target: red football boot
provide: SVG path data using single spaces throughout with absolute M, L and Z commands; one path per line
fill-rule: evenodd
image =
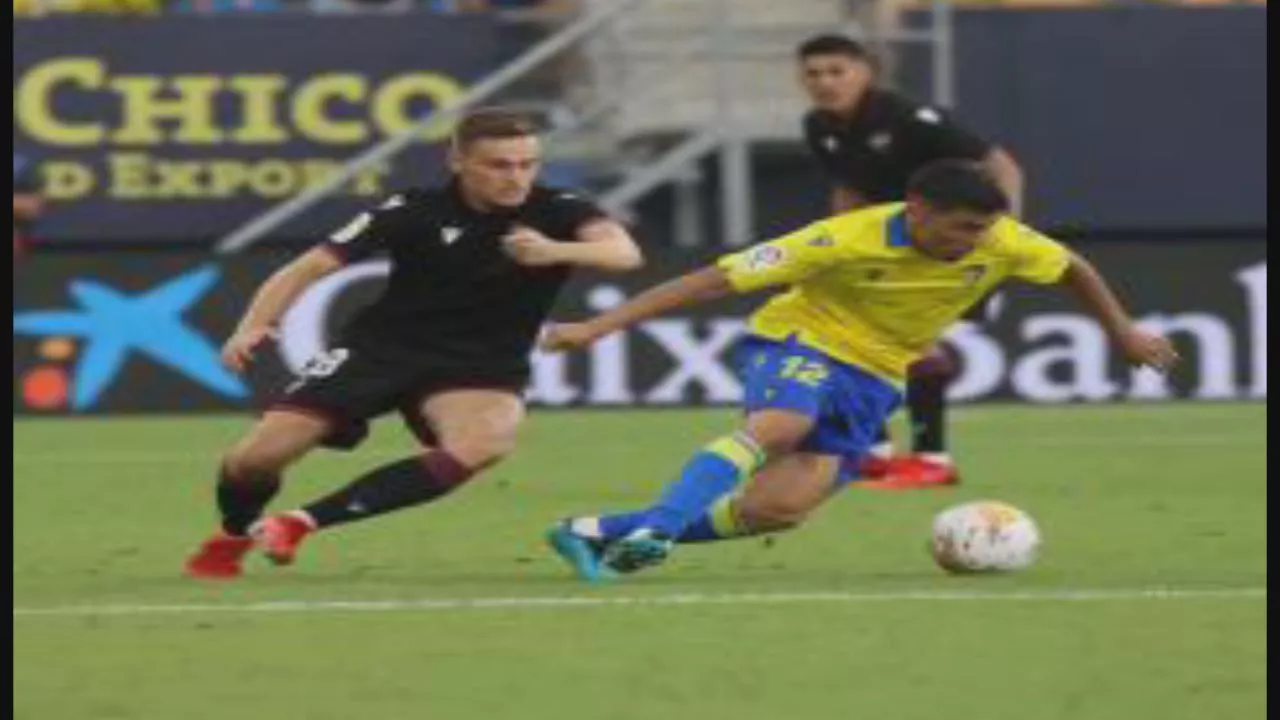
M 302 541 L 315 530 L 308 522 L 294 515 L 283 514 L 268 517 L 260 522 L 253 531 L 265 555 L 277 565 L 288 565 L 294 561 L 298 548 Z
M 885 477 L 890 471 L 894 460 L 891 456 L 868 453 L 858 459 L 858 476 L 862 478 L 873 479 L 879 479 Z
M 240 576 L 242 572 L 242 559 L 253 548 L 254 542 L 251 538 L 229 535 L 224 532 L 219 532 L 204 542 L 196 553 L 188 559 L 185 565 L 186 574 L 191 577 L 201 579 L 231 579 Z
M 888 489 L 902 489 L 956 485 L 959 481 L 959 476 L 954 464 L 928 459 L 919 455 L 894 457 L 889 463 L 888 472 L 880 479 L 863 482 L 863 486 Z

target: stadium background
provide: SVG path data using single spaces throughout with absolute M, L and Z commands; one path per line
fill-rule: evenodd
M 1264 717 L 1267 692 L 1266 5 L 1254 3 L 861 0 L 14 0 L 14 208 L 38 195 L 44 206 L 31 228 L 14 226 L 13 681 L 15 718 L 257 718 L 713 719 L 1191 720 Z M 518 452 L 446 502 L 314 538 L 297 564 L 284 570 L 253 557 L 239 583 L 209 587 L 179 576 L 183 557 L 212 527 L 215 460 L 247 427 L 256 395 L 324 343 L 328 329 L 377 288 L 380 264 L 354 266 L 320 285 L 287 320 L 283 341 L 243 380 L 217 367 L 216 351 L 258 282 L 282 261 L 398 185 L 436 179 L 450 101 L 518 104 L 546 120 L 549 181 L 584 186 L 633 225 L 652 263 L 627 277 L 582 276 L 565 295 L 558 317 L 572 318 L 717 253 L 810 221 L 825 205 L 820 174 L 801 149 L 792 50 L 808 34 L 866 30 L 896 86 L 954 108 L 964 123 L 1006 145 L 1027 169 L 1029 218 L 1093 258 L 1147 324 L 1172 332 L 1186 363 L 1168 379 L 1121 367 L 1091 320 L 1061 298 L 1011 291 L 986 322 L 954 329 L 964 363 L 948 422 L 964 481 L 956 487 L 898 492 L 851 486 L 797 532 L 683 549 L 659 571 L 605 587 L 580 586 L 540 541 L 548 523 L 572 513 L 643 506 L 692 450 L 731 426 L 740 389 L 724 361 L 750 302 L 728 302 L 654 321 L 572 357 L 538 357 L 531 397 L 536 402 Z M 958 577 L 939 572 L 925 549 L 931 517 L 950 504 L 994 497 L 1029 511 L 1046 539 L 1036 567 L 1010 576 Z M 297 466 L 274 509 L 291 507 L 375 464 L 416 451 L 395 421 L 380 423 L 359 453 L 320 453 Z
M 448 118 L 435 113 L 511 62 L 520 71 L 481 102 L 517 104 L 543 117 L 550 130 L 548 180 L 593 189 L 631 222 L 655 263 L 625 282 L 584 276 L 564 300 L 567 312 L 598 290 L 638 287 L 725 249 L 797 227 L 823 212 L 821 177 L 797 142 L 800 104 L 788 53 L 799 38 L 831 26 L 858 29 L 863 5 L 813 0 L 799 3 L 732 2 L 725 23 L 715 22 L 717 2 L 602 3 L 593 8 L 611 15 L 543 62 L 521 66 L 526 54 L 570 31 L 592 4 L 493 10 L 354 5 L 341 15 L 304 5 L 168 10 L 142 19 L 55 13 L 16 21 L 14 58 L 15 172 L 34 179 L 46 204 L 15 277 L 15 413 L 60 413 L 241 408 L 252 402 L 251 387 L 158 363 L 137 345 L 104 368 L 91 346 L 123 341 L 111 333 L 61 332 L 50 311 L 95 316 L 74 283 L 97 283 L 132 298 L 205 267 L 215 276 L 179 317 L 213 345 L 227 334 L 250 289 L 274 264 L 395 188 L 437 179 Z M 1141 315 L 1178 332 L 1191 360 L 1169 386 L 1106 362 L 1097 327 L 1068 308 L 1009 297 L 997 322 L 971 329 L 957 398 L 1056 401 L 1166 398 L 1257 399 L 1266 397 L 1265 6 L 1076 5 L 1066 6 L 904 6 L 876 36 L 893 84 L 951 105 L 962 120 L 1013 150 L 1029 176 L 1028 219 L 1077 245 L 1117 278 Z M 667 334 L 703 350 L 703 366 L 643 328 L 612 363 L 616 390 L 592 390 L 590 367 L 552 368 L 559 360 L 539 357 L 544 374 L 569 373 L 548 404 L 733 402 L 738 390 L 708 365 L 707 343 L 728 347 L 732 329 L 717 337 L 702 316 L 685 316 Z M 252 240 L 245 253 L 215 253 L 238 228 L 332 174 L 354 155 L 411 130 L 415 118 L 437 116 L 403 151 L 360 170 L 334 192 Z M 278 361 L 295 368 L 317 339 L 287 332 Z M 341 306 L 365 277 L 316 307 Z M 297 327 L 329 327 L 334 316 L 295 321 Z M 1014 371 L 1020 382 L 995 382 L 996 365 Z M 677 388 L 652 388 L 683 368 Z M 736 311 L 719 308 L 713 315 L 730 322 Z M 691 69 L 672 79 L 672 63 Z

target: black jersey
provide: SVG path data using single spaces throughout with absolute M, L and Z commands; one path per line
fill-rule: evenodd
M 330 237 L 324 246 L 348 263 L 382 253 L 390 257 L 391 273 L 382 296 L 354 316 L 341 331 L 338 343 L 376 350 L 384 354 L 419 358 L 439 366 L 492 369 L 525 367 L 536 336 L 570 273 L 569 266 L 521 267 L 503 252 L 501 239 L 517 225 L 532 227 L 555 241 L 574 242 L 579 227 L 606 214 L 595 205 L 568 192 L 536 186 L 521 207 L 484 214 L 468 207 L 455 183 L 441 188 L 411 190 L 392 196 L 376 209 L 360 215 Z
M 806 142 L 832 183 L 855 191 L 872 203 L 898 201 L 904 197 L 908 179 L 914 172 L 930 162 L 943 159 L 981 160 L 991 151 L 991 145 L 960 127 L 944 112 L 934 107 L 920 104 L 891 91 L 872 89 L 863 97 L 853 118 L 843 119 L 819 110 L 810 111 L 803 120 Z

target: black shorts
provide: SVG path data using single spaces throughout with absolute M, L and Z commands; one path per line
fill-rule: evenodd
M 523 368 L 489 369 L 475 366 L 465 367 L 371 347 L 333 348 L 311 359 L 303 369 L 303 374 L 291 383 L 268 405 L 267 409 L 297 412 L 318 417 L 330 424 L 330 431 L 321 444 L 329 448 L 347 450 L 355 448 L 367 437 L 369 420 L 393 411 L 399 411 L 408 427 L 423 445 L 435 445 L 436 438 L 418 409 L 424 398 L 443 391 L 468 388 L 501 390 L 520 396 L 528 380 L 528 370 Z

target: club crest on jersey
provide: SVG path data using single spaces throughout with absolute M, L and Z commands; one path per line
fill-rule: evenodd
M 839 146 L 839 140 L 834 136 L 825 136 L 822 141 L 823 147 L 829 152 L 834 153 Z
M 916 111 L 916 116 L 920 121 L 932 124 L 937 124 L 941 122 L 942 118 L 938 111 L 930 107 L 921 107 Z
M 746 268 L 752 271 L 757 271 L 778 265 L 785 257 L 785 252 L 779 247 L 772 245 L 762 245 L 748 252 L 745 264 Z
M 463 233 L 462 228 L 451 226 L 446 226 L 441 229 L 441 239 L 445 245 L 452 245 Z
M 984 276 L 987 270 L 986 266 L 979 265 L 963 268 L 963 272 L 965 279 L 967 285 L 971 286 L 977 284 Z
M 824 234 L 816 237 L 810 240 L 807 245 L 811 247 L 830 247 L 834 245 L 834 240 L 828 235 Z
M 884 268 L 868 268 L 864 273 L 863 277 L 868 282 L 878 282 L 884 279 L 887 274 L 887 270 Z
M 878 152 L 884 152 L 888 150 L 892 142 L 892 137 L 890 133 L 886 132 L 881 132 L 870 136 L 868 140 L 868 146 L 872 149 Z

